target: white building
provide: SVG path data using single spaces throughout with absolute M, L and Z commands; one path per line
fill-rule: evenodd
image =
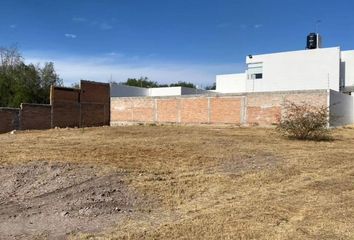
M 182 95 L 203 94 L 208 92 L 208 91 L 200 89 L 184 87 L 176 86 L 178 87 L 166 87 L 146 88 L 129 86 L 113 83 L 112 83 L 110 87 L 111 91 L 111 97 L 131 97 L 148 96 L 152 97 L 159 96 L 178 96 Z
M 339 47 L 321 48 L 258 55 L 250 55 L 246 57 L 246 63 L 247 67 L 244 73 L 220 75 L 216 75 L 216 92 L 223 93 L 265 92 L 272 91 L 308 90 L 323 89 L 328 89 L 345 92 L 354 92 L 354 51 L 341 51 Z

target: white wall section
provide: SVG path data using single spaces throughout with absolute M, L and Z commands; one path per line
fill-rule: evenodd
M 216 78 L 216 92 L 225 93 L 241 93 L 246 92 L 246 73 L 241 73 L 239 74 L 233 74 L 217 75 Z
M 330 125 L 333 126 L 339 126 L 353 124 L 354 122 L 354 100 L 353 96 L 345 94 L 331 90 L 330 93 L 330 101 L 329 105 L 330 119 Z

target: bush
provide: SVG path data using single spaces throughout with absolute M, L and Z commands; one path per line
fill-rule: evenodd
M 276 129 L 282 134 L 287 137 L 292 138 L 304 140 L 331 140 L 332 138 L 330 129 L 328 128 L 329 112 L 327 107 L 318 107 L 312 106 L 306 103 L 296 104 L 291 102 L 287 102 L 284 107 L 284 111 L 282 116 L 279 116 L 278 124 Z

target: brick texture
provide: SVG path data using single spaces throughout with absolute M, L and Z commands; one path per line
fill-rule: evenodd
M 325 93 L 315 93 L 311 94 L 301 93 L 298 93 L 294 94 L 289 94 L 284 97 L 284 101 L 289 101 L 298 104 L 305 102 L 314 106 L 327 106 L 328 95 Z
M 0 108 L 0 133 L 4 133 L 9 132 L 13 130 L 18 129 L 19 125 L 18 114 L 19 116 L 19 109 L 7 108 Z
M 181 112 L 180 114 L 182 123 L 208 123 L 209 116 L 208 107 L 208 99 L 204 97 L 200 97 L 202 98 L 181 98 L 181 104 L 180 108 Z
M 56 87 L 52 87 L 51 92 L 52 118 L 52 127 L 84 127 L 108 125 L 110 124 L 110 89 L 109 84 L 100 83 L 82 80 L 80 83 L 80 89 Z
M 210 101 L 210 123 L 227 123 L 240 124 L 241 122 L 241 98 L 239 97 L 231 97 L 229 98 L 217 97 L 215 98 L 211 98 Z
M 175 98 L 172 98 L 168 99 L 157 99 L 157 122 L 170 122 L 172 123 L 179 122 L 179 100 Z
M 27 129 L 48 129 L 52 127 L 84 127 L 110 125 L 111 111 L 110 106 L 111 102 L 110 95 L 110 88 L 109 84 L 82 80 L 80 84 L 81 88 L 79 89 L 52 86 L 50 94 L 50 105 L 32 104 L 21 104 L 21 109 L 0 108 L 0 133 L 7 132 L 16 129 L 26 130 Z M 134 107 L 139 121 L 152 121 L 153 110 L 144 111 L 147 108 L 146 101 L 138 105 Z M 149 119 L 145 117 L 149 115 Z
M 109 84 L 81 80 L 80 85 L 80 99 L 82 119 L 82 126 L 88 127 L 91 126 L 95 126 L 110 125 L 110 88 Z
M 134 121 L 143 122 L 153 122 L 154 120 L 154 101 L 151 99 L 140 99 L 131 103 L 133 104 L 132 108 L 132 116 L 134 120 Z
M 133 121 L 133 101 L 129 98 L 118 98 L 111 101 L 111 119 L 115 121 L 123 121 L 121 122 L 128 121 Z
M 21 104 L 20 117 L 20 129 L 24 130 L 29 129 L 47 129 L 51 128 L 51 106 L 49 105 L 35 104 Z
M 247 110 L 248 118 L 247 123 L 251 125 L 257 125 L 266 126 L 273 125 L 277 123 L 278 117 L 280 117 L 281 111 L 281 107 L 279 106 L 274 106 L 272 107 L 248 107 Z
M 116 98 L 112 98 L 111 103 L 111 119 L 112 123 L 119 122 L 149 122 L 153 121 L 159 123 L 169 122 L 170 123 L 198 123 L 221 124 L 235 124 L 250 125 L 269 126 L 275 124 L 282 113 L 285 101 L 290 101 L 300 103 L 304 101 L 315 106 L 327 106 L 328 94 L 325 90 L 322 91 L 306 91 L 258 93 L 252 93 L 241 95 L 231 95 L 207 96 L 203 95 L 199 96 L 159 97 L 152 98 L 146 97 Z
M 52 127 L 76 127 L 80 126 L 80 122 L 81 118 L 80 113 L 80 89 L 67 88 L 57 87 L 52 87 L 51 92 L 52 117 Z

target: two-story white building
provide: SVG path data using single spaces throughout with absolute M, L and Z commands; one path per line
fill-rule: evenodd
M 250 55 L 246 57 L 246 69 L 243 73 L 219 75 L 216 76 L 216 92 L 223 93 L 265 92 L 274 91 L 308 90 L 321 89 L 329 89 L 349 93 L 354 91 L 354 50 L 350 51 L 341 51 L 340 47 L 325 48 L 321 48 L 318 44 L 315 48 L 297 51 L 293 51 L 258 55 Z

